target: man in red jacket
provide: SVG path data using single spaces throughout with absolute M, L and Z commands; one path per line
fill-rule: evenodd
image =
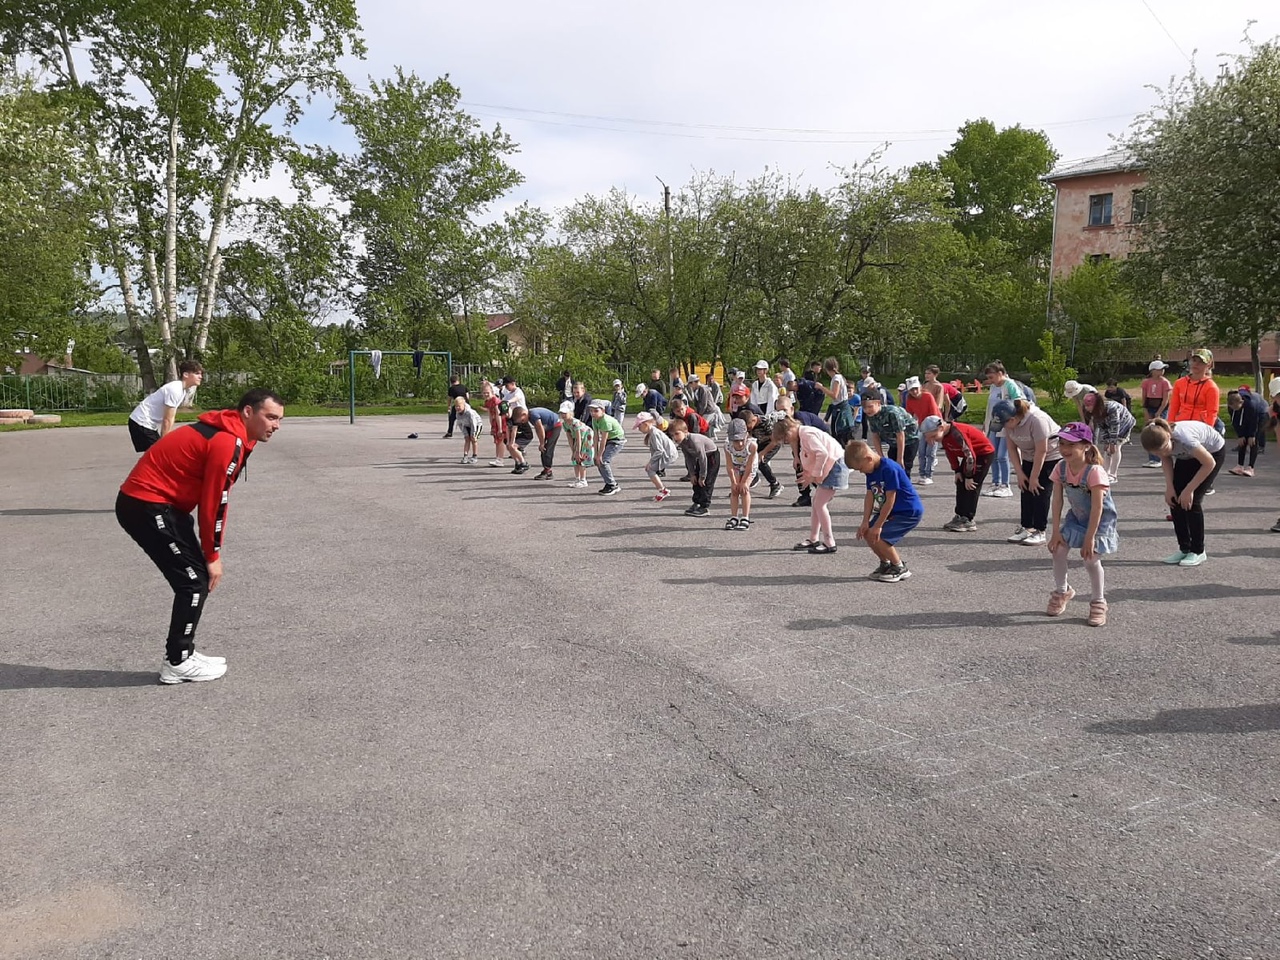
M 230 490 L 257 442 L 266 442 L 280 426 L 285 411 L 280 396 L 261 388 L 248 391 L 234 410 L 209 411 L 196 422 L 167 433 L 143 455 L 120 488 L 115 507 L 119 525 L 140 545 L 171 585 L 175 595 L 160 682 L 168 684 L 218 679 L 226 673 L 226 658 L 206 656 L 195 651 L 195 633 L 207 595 L 218 585 L 223 574 L 221 552 Z M 191 512 L 198 510 L 199 539 Z

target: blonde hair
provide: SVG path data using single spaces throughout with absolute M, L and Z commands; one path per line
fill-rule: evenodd
M 800 424 L 798 420 L 789 417 L 778 420 L 775 424 L 771 432 L 772 439 L 778 441 L 789 440 L 792 435 L 798 431 Z
M 1161 450 L 1172 439 L 1171 427 L 1168 421 L 1162 418 L 1154 418 L 1143 429 L 1140 436 L 1140 441 L 1143 449 L 1149 453 L 1155 453 Z
M 866 441 L 859 439 L 849 441 L 845 448 L 844 455 L 844 461 L 847 467 L 856 468 L 857 464 L 863 462 L 872 456 L 872 448 Z

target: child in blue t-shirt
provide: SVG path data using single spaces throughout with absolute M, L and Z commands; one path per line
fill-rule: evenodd
M 896 548 L 896 544 L 920 523 L 923 517 L 923 505 L 907 473 L 901 465 L 882 456 L 865 441 L 853 440 L 846 446 L 845 459 L 846 465 L 866 475 L 866 489 L 863 519 L 857 534 L 857 539 L 864 539 L 881 563 L 870 576 L 882 582 L 898 582 L 911 576 L 911 571 L 906 566 Z

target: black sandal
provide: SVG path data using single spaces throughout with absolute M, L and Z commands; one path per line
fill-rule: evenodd
M 817 542 L 806 539 L 795 545 L 792 550 L 797 552 L 806 551 L 811 551 Z
M 837 552 L 837 545 L 828 545 L 818 542 L 808 547 L 808 552 L 812 554 L 827 554 Z

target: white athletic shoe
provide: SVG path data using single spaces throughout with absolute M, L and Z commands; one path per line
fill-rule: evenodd
M 995 485 L 985 486 L 980 495 L 983 497 L 995 497 L 997 488 Z
M 921 485 L 932 485 L 935 481 L 930 477 L 924 477 L 919 479 L 918 483 Z
M 1026 540 L 1034 532 L 1023 527 L 1019 526 L 1012 535 L 1006 538 L 1006 542 L 1015 543 L 1020 543 Z
M 1039 546 L 1047 544 L 1047 538 L 1045 532 L 1035 531 L 1031 531 L 1028 536 L 1021 541 L 1022 545 L 1031 546 Z
M 225 657 L 206 655 L 198 651 L 193 651 L 190 656 L 193 658 L 198 658 L 216 665 L 220 665 L 224 664 L 228 661 Z
M 1009 485 L 1003 484 L 994 488 L 992 495 L 998 498 L 1011 498 L 1013 493 Z
M 505 465 L 503 460 L 494 459 L 488 462 L 491 467 L 502 467 Z
M 220 679 L 227 672 L 227 665 L 214 663 L 202 657 L 190 656 L 179 665 L 170 664 L 167 659 L 163 662 L 158 681 L 163 684 L 176 684 L 186 682 L 200 682 Z

